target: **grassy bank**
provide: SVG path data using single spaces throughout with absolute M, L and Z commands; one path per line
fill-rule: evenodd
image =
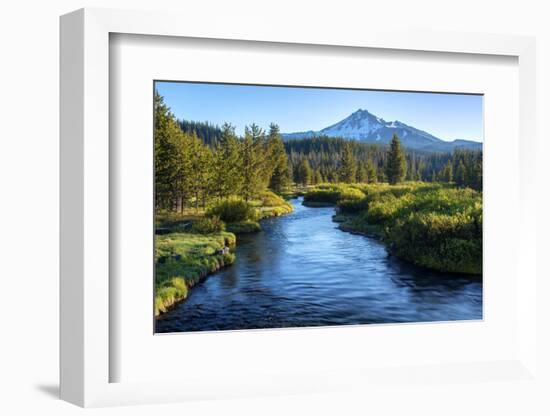
M 157 234 L 188 231 L 194 223 L 205 217 L 209 218 L 218 217 L 224 224 L 224 229 L 235 234 L 257 232 L 261 230 L 260 219 L 289 214 L 294 210 L 292 204 L 280 196 L 270 191 L 262 191 L 258 197 L 247 202 L 237 196 L 214 202 L 206 208 L 186 208 L 178 212 L 165 210 L 157 212 L 155 219 L 155 225 Z
M 321 184 L 311 189 L 305 194 L 303 203 L 305 206 L 316 207 L 334 206 L 341 201 L 354 201 L 359 200 L 365 197 L 365 194 L 359 188 L 359 186 L 342 184 Z
M 275 217 L 288 214 L 293 211 L 293 207 L 291 203 L 286 200 L 282 197 L 269 191 L 264 191 L 257 200 L 252 201 L 251 204 L 257 211 L 257 216 L 258 220 L 271 217 Z
M 189 290 L 208 275 L 234 262 L 236 256 L 227 248 L 236 246 L 236 238 L 234 234 L 226 232 L 213 233 L 206 235 L 190 233 L 181 233 L 177 232 L 164 235 L 156 235 L 155 270 L 155 315 L 158 315 L 186 298 Z
M 466 188 L 458 188 L 448 184 L 412 182 L 394 186 L 383 184 L 339 185 L 324 185 L 311 191 L 311 196 L 306 195 L 305 200 L 319 203 L 323 202 L 335 204 L 338 215 L 334 217 L 342 230 L 378 237 L 387 245 L 389 251 L 399 257 L 417 265 L 445 272 L 477 274 L 482 273 L 482 193 Z
M 213 204 L 205 209 L 187 209 L 180 212 L 165 211 L 157 213 L 155 220 L 156 231 L 155 242 L 155 317 L 165 312 L 178 303 L 186 299 L 190 289 L 209 275 L 235 262 L 235 255 L 232 251 L 236 244 L 236 234 L 261 231 L 260 219 L 287 214 L 293 211 L 292 205 L 280 197 L 266 190 L 255 200 L 247 202 L 239 198 L 231 198 Z

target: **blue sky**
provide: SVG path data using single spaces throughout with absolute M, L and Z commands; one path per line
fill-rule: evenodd
M 236 126 L 237 134 L 242 134 L 244 126 L 254 122 L 263 128 L 267 128 L 271 122 L 278 124 L 282 132 L 286 133 L 311 130 L 320 130 L 341 120 L 360 108 L 364 109 L 388 121 L 398 120 L 412 126 L 428 132 L 444 140 L 465 139 L 483 141 L 483 123 L 482 96 L 477 95 L 379 91 L 259 86 L 173 82 L 156 82 L 155 86 L 177 118 L 196 121 L 206 121 L 220 125 L 227 121 Z

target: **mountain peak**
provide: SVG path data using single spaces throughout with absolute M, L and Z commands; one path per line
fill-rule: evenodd
M 319 131 L 312 131 L 297 133 L 283 134 L 284 139 L 305 138 L 319 136 L 337 137 L 352 140 L 356 140 L 369 143 L 388 144 L 395 133 L 399 137 L 405 148 L 427 151 L 452 151 L 453 148 L 458 147 L 477 149 L 481 149 L 481 143 L 469 141 L 446 142 L 424 131 L 408 125 L 398 120 L 388 122 L 365 109 L 359 108 L 348 116 L 340 121 Z
M 360 109 L 358 109 L 349 116 L 352 116 L 356 115 L 361 116 L 371 116 L 376 117 L 366 109 L 358 108 Z

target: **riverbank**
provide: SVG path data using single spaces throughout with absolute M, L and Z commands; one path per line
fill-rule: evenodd
M 356 215 L 335 214 L 332 218 L 333 222 L 339 223 L 338 228 L 342 231 L 365 236 L 371 238 L 382 239 L 383 235 L 383 230 L 380 226 L 368 224 L 363 221 L 360 216 Z
M 482 319 L 482 281 L 471 277 L 436 272 L 400 260 L 395 256 L 387 256 L 385 245 L 379 240 L 339 230 L 333 220 L 334 210 L 330 208 L 310 208 L 302 205 L 300 199 L 290 201 L 296 210 L 293 214 L 262 222 L 262 232 L 238 237 L 235 253 L 239 259 L 229 267 L 225 267 L 193 288 L 189 297 L 169 311 L 160 315 L 156 322 L 155 333 L 165 333 L 272 328 L 307 327 L 383 323 L 424 322 Z
M 482 274 L 482 197 L 480 192 L 467 188 L 458 188 L 451 184 L 410 182 L 399 185 L 378 184 L 336 185 L 322 185 L 306 194 L 304 202 L 333 204 L 338 214 L 334 218 L 341 230 L 365 235 L 381 239 L 391 254 L 416 265 L 443 272 L 470 274 Z
M 178 303 L 186 299 L 190 289 L 209 275 L 235 262 L 235 255 L 230 251 L 236 246 L 236 237 L 233 233 L 223 232 L 206 235 L 178 232 L 174 233 L 156 236 L 155 247 L 155 317 L 165 312 Z
M 155 255 L 155 317 L 166 312 L 188 297 L 190 289 L 210 275 L 229 265 L 233 264 L 236 258 L 234 252 L 237 242 L 237 235 L 261 231 L 260 221 L 265 218 L 288 214 L 293 211 L 293 205 L 270 192 L 262 192 L 261 198 L 245 204 L 249 212 L 242 220 L 224 223 L 218 215 L 212 215 L 212 208 L 200 210 L 193 209 L 180 212 L 165 212 L 156 216 Z

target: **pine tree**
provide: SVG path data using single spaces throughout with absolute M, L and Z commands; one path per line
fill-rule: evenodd
M 442 175 L 441 173 L 442 179 L 443 181 L 449 183 L 453 181 L 453 173 L 451 161 L 449 160 L 442 170 Z
M 191 155 L 192 155 L 189 169 L 186 173 L 186 184 L 188 189 L 194 200 L 194 206 L 197 211 L 201 205 L 204 209 L 209 198 L 209 190 L 212 183 L 213 172 L 212 167 L 213 157 L 210 148 L 203 144 L 202 140 L 198 138 L 196 134 L 192 133 L 189 141 L 188 148 Z
M 303 158 L 297 169 L 295 178 L 297 183 L 301 184 L 302 185 L 309 185 L 311 182 L 312 171 L 308 161 L 306 158 Z
M 313 176 L 313 183 L 315 184 L 319 184 L 323 183 L 323 179 L 320 170 L 315 170 Z
M 264 187 L 264 177 L 265 173 L 264 166 L 265 162 L 264 153 L 264 131 L 258 126 L 253 123 L 250 127 L 246 126 L 244 138 L 241 145 L 242 175 L 243 179 L 242 192 L 245 200 L 248 201 L 258 194 L 260 190 Z
M 458 167 L 456 171 L 455 177 L 455 181 L 458 186 L 466 186 L 466 169 L 464 164 L 462 160 L 460 160 L 459 164 L 458 162 Z
M 240 193 L 242 185 L 242 163 L 241 156 L 239 152 L 239 142 L 235 132 L 235 127 L 226 122 L 221 129 L 221 134 L 214 148 L 214 163 L 213 182 L 211 191 L 216 194 L 219 198 L 225 198 L 231 195 Z
M 365 165 L 361 164 L 357 169 L 356 178 L 356 182 L 361 183 L 368 183 L 369 179 L 368 172 Z
M 394 134 L 390 144 L 390 148 L 388 152 L 386 167 L 386 173 L 387 179 L 390 184 L 394 185 L 400 182 L 405 178 L 406 174 L 407 167 L 405 155 L 402 149 L 399 138 Z
M 378 181 L 378 177 L 375 166 L 373 164 L 370 159 L 367 162 L 366 166 L 367 178 L 368 183 L 375 183 Z
M 291 163 L 288 163 L 287 166 L 287 170 L 286 175 L 289 181 L 289 185 L 293 185 L 294 177 L 294 169 Z
M 356 180 L 356 169 L 357 171 L 356 161 L 353 152 L 352 144 L 350 142 L 346 142 L 343 152 L 342 157 L 342 163 L 340 176 L 340 180 L 347 183 L 354 183 Z
M 155 174 L 155 202 L 156 208 L 166 208 L 170 209 L 175 207 L 181 209 L 188 194 L 186 184 L 186 173 L 189 167 L 190 160 L 190 156 L 187 144 L 187 136 L 180 130 L 175 118 L 168 108 L 159 94 L 155 91 L 154 102 L 154 120 Z
M 281 192 L 285 187 L 289 185 L 290 179 L 288 175 L 288 159 L 278 125 L 271 123 L 268 138 L 268 157 L 270 173 L 269 187 L 276 192 Z
M 406 179 L 411 181 L 416 179 L 416 168 L 417 170 L 416 164 L 416 160 L 414 156 L 414 154 L 410 154 L 408 158 Z
M 474 179 L 472 184 L 472 188 L 481 191 L 483 187 L 482 161 L 478 160 L 475 164 L 474 169 Z

